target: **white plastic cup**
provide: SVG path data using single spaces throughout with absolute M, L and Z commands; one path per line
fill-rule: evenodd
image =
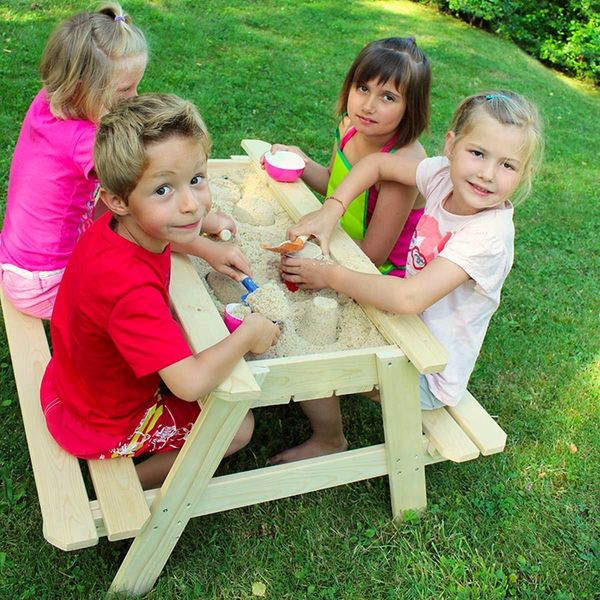
M 316 259 L 322 257 L 322 251 L 319 245 L 313 242 L 307 241 L 309 242 L 305 242 L 304 247 L 300 250 L 296 252 L 292 253 L 288 253 L 288 256 L 296 258 L 307 258 Z
M 248 314 L 248 307 L 241 303 L 228 303 L 224 309 L 224 321 L 227 328 L 230 333 L 236 330 L 242 323 L 244 317 L 236 316 L 237 315 L 243 315 L 244 313 Z

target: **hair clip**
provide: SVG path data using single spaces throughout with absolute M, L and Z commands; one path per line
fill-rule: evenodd
M 489 100 L 488 101 L 496 99 L 502 99 L 509 100 L 509 97 L 503 94 L 490 94 L 485 96 L 485 100 Z
M 114 18 L 114 21 L 116 22 L 123 21 L 121 22 L 126 22 L 125 16 L 120 15 L 116 15 Z

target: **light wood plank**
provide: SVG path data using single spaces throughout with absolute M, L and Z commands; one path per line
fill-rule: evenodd
M 283 497 L 283 488 L 287 489 L 287 495 L 296 495 L 343 484 L 352 483 L 360 472 L 363 479 L 387 475 L 387 462 L 384 443 L 324 457 L 292 463 L 285 465 L 270 467 L 216 477 L 211 480 L 205 492 L 194 507 L 192 517 L 197 517 L 278 499 Z M 423 435 L 420 440 L 424 466 L 448 460 L 437 454 L 433 457 L 427 454 L 428 439 Z M 99 536 L 106 536 L 106 530 L 97 501 L 91 501 L 91 507 Z M 145 494 L 147 506 L 152 506 L 159 490 L 146 490 Z
M 429 439 L 434 448 L 444 457 L 454 462 L 462 462 L 474 459 L 479 456 L 479 450 L 475 445 L 452 418 L 445 408 L 422 411 L 422 416 L 423 430 Z
M 194 516 L 204 515 L 324 489 L 385 475 L 388 471 L 385 448 L 383 444 L 352 450 L 332 455 L 314 458 L 237 474 L 226 475 L 213 480 L 194 509 Z M 425 466 L 444 459 L 440 456 L 437 460 L 427 455 L 423 439 L 419 453 Z
M 364 349 L 351 350 L 282 358 L 256 360 L 249 364 L 253 371 L 258 368 L 265 367 L 269 368 L 269 373 L 262 385 L 258 406 L 267 406 L 282 403 L 283 398 L 293 396 L 296 401 L 332 396 L 332 392 L 340 393 L 356 393 L 370 389 L 377 383 L 377 370 L 375 360 L 376 353 L 382 348 L 368 348 Z
M 447 407 L 447 410 L 453 418 L 479 449 L 484 456 L 502 452 L 506 444 L 507 435 L 497 423 L 487 412 L 471 394 L 467 391 L 465 395 L 456 407 Z
M 229 333 L 207 290 L 203 281 L 199 276 L 187 256 L 173 254 L 170 295 L 174 311 L 194 352 L 198 353 L 224 339 Z M 216 388 L 222 397 L 233 397 L 234 391 L 236 400 L 242 400 L 247 398 L 254 399 L 258 397 L 260 390 L 252 376 L 248 367 L 244 361 L 240 360 L 233 370 L 229 378 Z
M 248 169 L 250 165 L 250 160 L 248 156 L 243 155 L 233 156 L 229 159 L 208 159 L 208 171 L 209 175 L 218 175 L 227 174 L 233 170 L 240 169 Z
M 396 521 L 401 517 L 403 512 L 409 509 L 420 511 L 426 508 L 425 464 L 422 442 L 421 415 L 418 382 L 418 374 L 415 368 L 399 350 L 390 348 L 377 354 L 377 364 L 383 419 L 386 451 L 393 516 Z
M 63 550 L 76 550 L 97 544 L 98 538 L 90 510 L 89 503 L 78 460 L 61 449 L 48 432 L 40 404 L 40 384 L 46 366 L 51 356 L 42 321 L 18 312 L 0 290 L 0 297 L 24 427 L 42 515 L 44 537 L 51 544 Z
M 228 475 L 214 479 L 193 510 L 195 515 L 203 515 L 293 496 L 385 475 L 387 471 L 383 444 L 310 459 L 248 471 L 243 473 Z
M 151 517 L 142 531 L 134 540 L 111 585 L 110 592 L 126 592 L 133 595 L 142 595 L 151 590 L 177 542 L 192 515 L 192 508 L 203 494 L 212 476 L 250 407 L 251 400 L 228 402 L 213 392 L 208 398 L 184 445 L 151 507 Z
M 363 309 L 388 342 L 398 345 L 422 374 L 441 371 L 447 363 L 447 352 L 427 328 L 421 319 L 414 315 L 395 315 L 364 305 Z M 301 180 L 293 183 L 279 183 L 264 174 L 266 183 L 294 222 L 306 213 L 319 209 L 321 205 L 318 200 Z M 332 256 L 341 264 L 362 272 L 380 275 L 378 270 L 344 231 L 338 225 L 331 240 L 330 247 Z M 241 145 L 257 166 L 262 155 L 271 147 L 265 141 L 243 139 Z
M 150 512 L 146 503 L 144 493 L 138 478 L 132 458 L 114 458 L 102 460 L 87 460 L 88 466 L 106 528 L 109 541 L 116 541 L 137 535 L 150 517 Z

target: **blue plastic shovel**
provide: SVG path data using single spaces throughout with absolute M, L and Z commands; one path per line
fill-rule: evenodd
M 246 288 L 247 292 L 241 296 L 241 302 L 246 302 L 248 296 L 253 292 L 259 288 L 258 284 L 254 280 L 248 276 L 246 276 L 239 282 Z

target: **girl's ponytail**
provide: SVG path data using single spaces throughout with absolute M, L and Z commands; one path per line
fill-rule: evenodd
M 118 61 L 139 56 L 146 57 L 148 50 L 144 35 L 117 3 L 106 3 L 94 12 L 78 13 L 57 27 L 51 36 L 44 51 L 40 65 L 40 70 L 52 112 L 58 118 L 68 118 L 83 119 L 98 122 L 104 111 L 111 107 L 113 91 L 110 84 Z

